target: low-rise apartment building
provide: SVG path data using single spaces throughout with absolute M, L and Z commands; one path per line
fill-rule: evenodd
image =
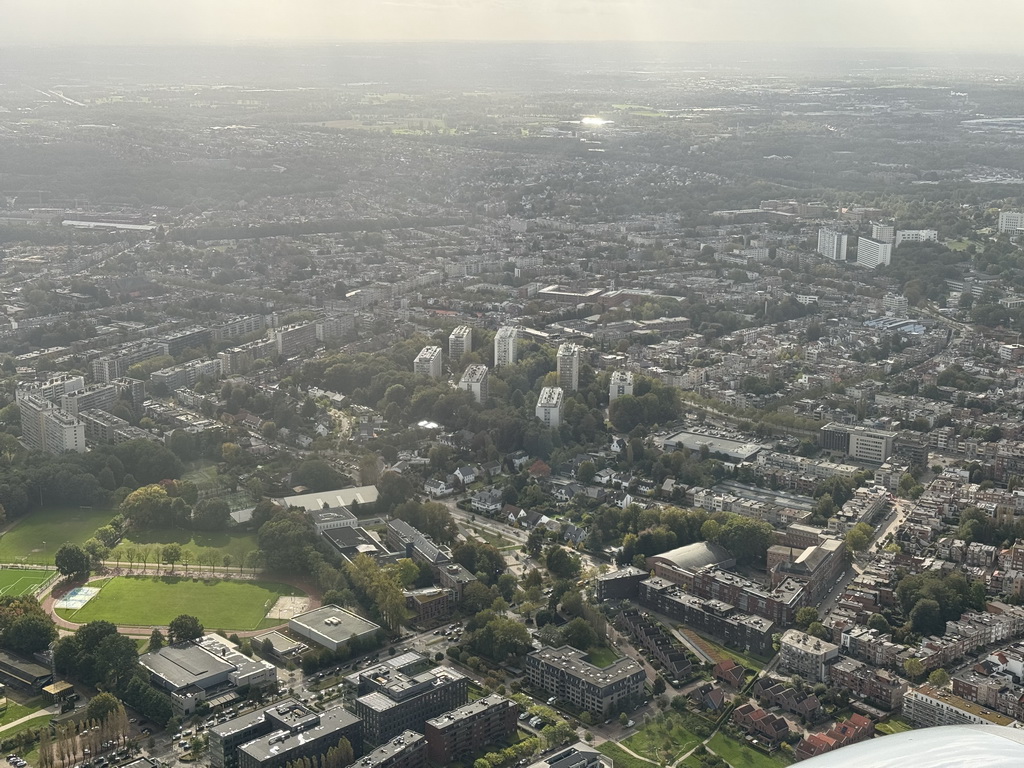
M 557 700 L 570 704 L 581 710 L 587 710 L 603 718 L 640 700 L 643 696 L 646 677 L 643 667 L 632 658 L 622 658 L 603 668 L 591 664 L 586 653 L 566 645 L 556 649 L 546 647 L 528 654 L 526 658 L 527 677 L 532 686 L 548 693 Z

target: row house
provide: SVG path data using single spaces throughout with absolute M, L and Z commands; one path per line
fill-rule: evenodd
M 736 708 L 732 714 L 732 721 L 742 730 L 751 737 L 766 744 L 770 747 L 776 747 L 790 734 L 789 723 L 782 717 L 769 712 L 748 702 Z
M 782 711 L 800 718 L 807 722 L 814 722 L 824 718 L 824 713 L 819 700 L 814 694 L 800 692 L 769 676 L 763 676 L 757 680 L 751 690 L 751 694 L 766 707 L 779 707 Z
M 679 681 L 684 681 L 693 676 L 693 667 L 688 655 L 678 641 L 659 624 L 635 609 L 629 609 L 620 614 L 620 620 L 627 629 L 635 644 L 647 650 L 664 668 L 667 675 L 674 685 Z
M 798 744 L 794 751 L 797 760 L 801 760 L 827 753 L 845 746 L 873 738 L 874 734 L 874 723 L 868 718 L 859 714 L 853 714 L 848 720 L 837 723 L 826 732 L 817 734 L 811 733 L 804 737 Z

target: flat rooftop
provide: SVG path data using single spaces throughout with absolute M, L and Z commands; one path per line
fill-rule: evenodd
M 557 387 L 544 387 L 541 391 L 537 405 L 540 407 L 554 407 L 560 404 L 563 398 L 563 392 L 561 388 Z
M 235 665 L 208 651 L 200 645 L 190 643 L 182 645 L 166 646 L 158 651 L 147 653 L 140 657 L 139 663 L 164 680 L 175 689 L 179 689 L 198 684 L 205 679 L 216 675 L 230 673 L 236 669 Z
M 425 736 L 411 730 L 407 730 L 388 742 L 376 748 L 363 757 L 353 763 L 349 768 L 372 768 L 388 761 L 395 755 L 405 750 L 415 748 L 416 743 L 425 741 Z
M 279 499 L 279 503 L 286 507 L 295 507 L 311 511 L 316 511 L 331 508 L 345 507 L 351 509 L 354 503 L 363 504 L 374 504 L 378 498 L 378 492 L 375 486 L 369 486 L 353 487 L 286 497 Z
M 938 689 L 928 684 L 924 684 L 915 688 L 910 689 L 909 693 L 919 693 L 961 710 L 967 713 L 989 721 L 998 725 L 1008 726 L 1016 721 L 1012 718 L 990 710 L 979 704 L 965 700 L 944 690 Z
M 586 660 L 587 653 L 566 645 L 556 648 L 546 647 L 528 654 L 565 671 L 576 677 L 598 685 L 605 685 L 625 679 L 638 672 L 643 672 L 643 668 L 633 659 L 626 657 L 618 659 L 606 667 L 599 667 Z
M 492 694 L 469 703 L 439 716 L 427 720 L 426 724 L 442 729 L 453 723 L 473 717 L 494 707 L 503 706 L 512 701 L 498 694 Z
M 361 722 L 360 719 L 340 706 L 320 713 L 319 723 L 305 730 L 295 731 L 280 729 L 242 745 L 239 749 L 259 762 L 268 760 L 276 756 L 286 755 L 291 752 L 298 752 L 308 743 L 342 731 Z
M 358 637 L 379 630 L 380 626 L 348 610 L 335 605 L 327 605 L 296 616 L 289 621 L 289 627 L 299 630 L 303 630 L 324 636 L 335 642 L 344 642 L 354 635 Z
M 698 451 L 705 445 L 712 454 L 719 454 L 735 459 L 745 461 L 750 459 L 758 453 L 764 447 L 756 443 L 739 441 L 706 433 L 683 430 L 663 438 L 661 441 L 665 450 L 671 451 L 678 447 L 683 447 L 692 451 Z

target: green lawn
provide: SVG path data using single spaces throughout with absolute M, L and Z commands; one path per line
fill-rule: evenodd
M 686 728 L 679 715 L 673 712 L 667 712 L 660 715 L 625 740 L 623 744 L 632 751 L 659 764 L 668 765 L 698 745 L 702 740 Z
M 912 730 L 913 726 L 898 718 L 893 717 L 884 722 L 877 723 L 875 727 L 877 731 L 886 734 L 893 734 L 902 732 Z
M 52 576 L 54 572 L 49 570 L 33 570 L 0 568 L 0 596 L 9 595 L 20 595 L 31 592 L 39 585 Z
M 303 594 L 289 586 L 272 582 L 200 581 L 177 576 L 155 577 L 119 577 L 109 580 L 95 597 L 78 611 L 60 610 L 60 616 L 77 623 L 106 620 L 116 624 L 137 626 L 166 625 L 177 616 L 183 614 L 195 615 L 207 629 L 248 630 L 280 624 L 282 620 L 268 620 L 263 617 L 279 596 Z
M 700 637 L 701 645 L 706 646 L 705 650 L 709 650 L 714 654 L 731 658 L 741 665 L 748 669 L 760 671 L 771 659 L 758 656 L 736 649 L 728 648 L 710 639 L 705 635 L 689 630 Z
M 485 529 L 470 525 L 473 534 L 487 543 L 499 549 L 512 548 L 518 548 L 520 545 L 515 541 L 505 537 L 497 535 Z
M 121 553 L 123 563 L 127 564 L 124 553 L 128 547 L 148 547 L 151 551 L 170 543 L 177 543 L 193 554 L 192 563 L 189 567 L 190 571 L 209 571 L 210 565 L 196 565 L 196 556 L 211 554 L 215 556 L 217 565 L 223 565 L 225 555 L 231 556 L 231 565 L 239 566 L 248 555 L 258 549 L 256 533 L 238 534 L 223 532 L 204 532 L 192 531 L 176 528 L 160 528 L 143 531 L 132 531 L 122 541 L 118 548 L 108 559 L 116 561 L 117 553 Z M 147 564 L 152 567 L 156 561 L 151 555 Z M 135 566 L 141 568 L 141 561 Z
M 614 742 L 609 741 L 601 744 L 597 747 L 597 750 L 614 761 L 615 768 L 650 768 L 655 765 L 664 765 L 664 763 L 654 763 L 639 759 L 626 752 Z
M 771 756 L 766 755 L 738 741 L 727 736 L 721 732 L 717 732 L 708 743 L 709 748 L 724 759 L 734 768 L 783 768 L 791 764 L 791 760 L 784 755 L 780 751 Z
M 108 523 L 115 514 L 113 510 L 54 507 L 35 511 L 15 521 L 0 539 L 0 563 L 27 563 L 52 565 L 54 554 L 61 544 L 68 542 L 80 544 L 91 538 L 96 529 Z
M 38 710 L 40 706 L 35 706 L 20 704 L 7 698 L 7 706 L 0 718 L 0 727 L 26 716 Z M 38 704 L 38 698 L 34 702 Z
M 37 717 L 34 717 L 18 725 L 8 728 L 4 728 L 0 725 L 0 738 L 8 738 L 18 733 L 31 729 L 37 729 L 49 724 L 49 720 L 54 716 L 48 713 L 45 713 Z
M 217 483 L 217 468 L 215 463 L 196 462 L 189 464 L 192 468 L 183 473 L 182 479 L 194 483 L 198 488 L 211 487 L 216 487 Z
M 591 646 L 587 651 L 591 663 L 598 667 L 606 667 L 615 662 L 620 656 L 614 649 L 606 647 Z

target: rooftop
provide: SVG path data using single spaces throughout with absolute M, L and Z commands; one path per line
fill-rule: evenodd
M 544 387 L 541 392 L 537 403 L 538 407 L 557 407 L 562 403 L 563 397 L 563 390 L 559 387 Z
M 587 653 L 566 645 L 556 648 L 544 647 L 529 654 L 529 656 L 542 660 L 569 673 L 573 676 L 603 686 L 628 678 L 637 673 L 643 673 L 643 669 L 634 659 L 626 657 L 618 659 L 606 667 L 598 667 L 590 662 Z
M 173 689 L 181 689 L 193 685 L 198 685 L 208 678 L 222 674 L 228 674 L 236 669 L 236 665 L 196 643 L 189 643 L 167 646 L 157 651 L 147 653 L 139 658 L 139 663 L 155 675 L 161 678 Z
M 908 691 L 908 695 L 917 694 L 929 697 L 942 703 L 988 721 L 996 725 L 1008 726 L 1016 722 L 1014 719 L 988 709 L 979 704 L 965 700 L 946 691 L 935 687 L 929 684 L 923 684 Z
M 408 749 L 425 740 L 425 736 L 410 730 L 406 730 L 401 734 L 375 749 L 352 764 L 349 768 L 370 768 L 379 765 L 404 750 Z
M 283 706 L 277 706 L 265 711 L 265 715 L 277 721 L 283 726 L 240 747 L 240 751 L 260 762 L 301 749 L 306 744 L 358 724 L 361 720 L 340 706 L 317 714 L 293 701 Z
M 336 642 L 344 642 L 354 635 L 360 636 L 380 629 L 379 625 L 367 620 L 344 608 L 334 605 L 327 605 L 296 616 L 289 621 L 290 626 L 302 628 L 325 636 Z
M 503 706 L 514 704 L 511 700 L 498 694 L 491 694 L 444 714 L 426 721 L 427 724 L 437 728 L 445 728 L 450 724 L 458 721 L 473 717 L 494 707 Z
M 378 493 L 376 486 L 371 485 L 359 487 L 353 487 L 286 497 L 279 500 L 280 504 L 286 507 L 295 507 L 311 511 L 323 510 L 325 507 L 333 509 L 341 507 L 351 508 L 355 504 L 372 504 L 377 501 Z

